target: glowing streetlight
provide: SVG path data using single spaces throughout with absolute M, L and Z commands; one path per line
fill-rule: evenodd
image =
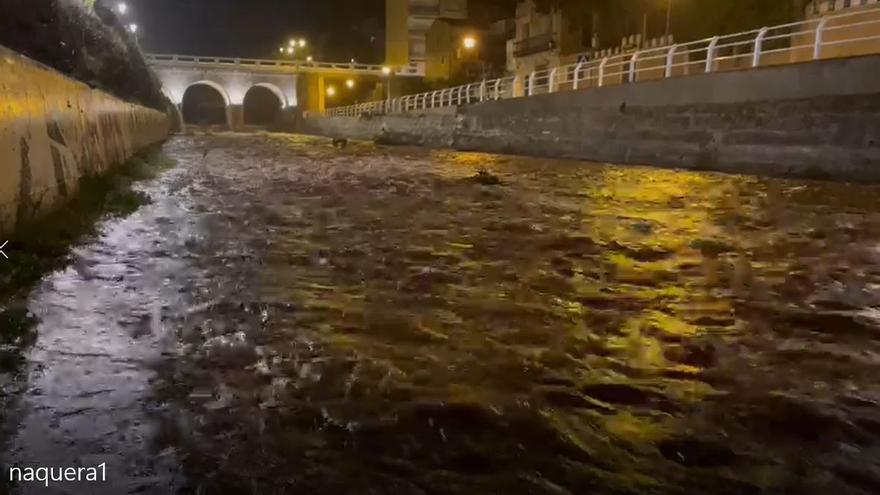
M 131 24 L 129 24 L 128 27 L 129 31 L 134 34 L 137 33 L 138 29 L 138 25 L 133 23 Z
M 117 7 L 117 12 L 121 15 L 125 15 L 128 11 L 128 6 L 125 2 L 121 2 L 117 4 L 116 9 Z
M 291 46 L 287 47 L 286 52 L 289 55 L 293 55 L 295 51 L 294 47 L 289 47 Z
M 312 62 L 313 61 L 313 57 L 310 55 L 306 57 L 306 61 L 308 62 Z
M 284 52 L 285 54 L 285 49 L 284 47 L 280 47 L 279 50 L 279 52 L 283 54 Z
M 352 79 L 347 79 L 345 83 L 346 85 L 349 89 L 353 89 L 355 86 L 355 81 Z
M 293 47 L 295 47 L 297 43 L 297 40 L 293 39 L 291 39 L 288 44 L 288 46 Z
M 336 88 L 333 86 L 328 86 L 326 90 L 326 92 L 327 96 L 332 98 L 336 93 Z
M 477 45 L 477 39 L 473 36 L 467 36 L 463 38 L 462 43 L 463 47 L 468 50 L 473 50 Z
M 390 67 L 386 66 L 383 66 L 381 70 L 382 70 L 382 72 L 385 76 L 389 76 L 390 75 L 392 71 Z
M 307 43 L 305 39 L 304 38 L 300 38 L 298 41 L 298 45 L 300 48 L 304 48 L 305 47 Z

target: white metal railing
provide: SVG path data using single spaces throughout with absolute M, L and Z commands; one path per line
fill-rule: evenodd
M 262 70 L 290 70 L 320 72 L 335 71 L 363 73 L 369 73 L 375 75 L 383 75 L 383 66 L 374 64 L 324 62 L 316 61 L 294 60 L 255 59 L 245 58 L 211 57 L 193 56 L 170 54 L 145 54 L 145 59 L 152 65 L 163 65 L 211 66 L 223 68 L 250 68 Z M 406 66 L 392 68 L 397 76 L 418 76 L 424 73 L 423 67 L 417 63 L 412 63 Z
M 366 113 L 375 114 L 420 111 L 486 101 L 589 88 L 728 70 L 738 70 L 870 53 L 880 53 L 880 8 L 869 8 L 812 19 L 673 45 L 642 50 L 533 72 L 525 76 L 511 76 L 385 100 L 331 108 L 324 113 L 329 116 L 358 116 Z

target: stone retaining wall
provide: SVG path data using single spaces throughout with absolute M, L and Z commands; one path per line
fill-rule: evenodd
M 880 182 L 880 64 L 880 56 L 867 56 L 739 71 L 714 73 L 481 103 L 459 107 L 456 115 L 396 115 L 367 118 L 315 117 L 301 121 L 299 131 L 328 136 L 379 140 L 388 143 L 612 162 L 771 175 L 784 175 Z
M 80 177 L 103 173 L 113 166 L 123 163 L 144 147 L 161 141 L 168 136 L 170 119 L 164 113 L 127 102 L 83 84 L 4 47 L 0 47 L 0 234 L 9 232 L 58 206 L 77 193 Z

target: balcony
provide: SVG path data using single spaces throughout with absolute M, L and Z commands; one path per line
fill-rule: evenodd
M 514 43 L 514 49 L 513 53 L 514 57 L 521 57 L 553 50 L 557 48 L 557 44 L 552 33 L 547 33 L 542 35 L 536 36 L 521 40 L 516 40 Z

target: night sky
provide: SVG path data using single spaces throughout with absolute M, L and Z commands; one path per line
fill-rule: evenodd
M 266 57 L 277 58 L 279 45 L 293 36 L 303 36 L 309 40 L 316 59 L 331 61 L 347 61 L 353 57 L 359 61 L 381 63 L 384 57 L 384 0 L 126 0 L 132 9 L 126 17 L 139 25 L 142 45 L 147 52 L 213 56 Z

